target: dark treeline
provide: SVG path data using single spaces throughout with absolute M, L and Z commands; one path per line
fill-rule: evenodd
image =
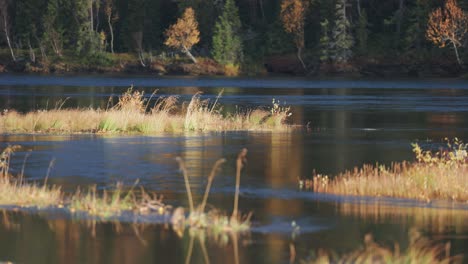
M 452 63 L 455 67 L 457 60 L 450 45 L 440 48 L 429 40 L 426 33 L 430 14 L 446 2 L 438 0 L 203 0 L 0 0 L 1 33 L 0 45 L 8 51 L 9 60 L 41 60 L 71 56 L 79 58 L 93 58 L 98 63 L 116 53 L 134 53 L 145 66 L 145 56 L 169 56 L 182 51 L 165 46 L 166 30 L 180 18 L 188 6 L 194 9 L 198 24 L 199 40 L 190 51 L 197 57 L 211 58 L 224 65 L 233 64 L 245 69 L 252 65 L 265 65 L 272 71 L 310 72 L 317 69 L 330 70 L 337 68 L 344 70 L 371 64 L 389 65 L 406 64 L 433 64 Z M 303 14 L 302 31 L 297 32 L 297 28 L 288 31 L 282 14 L 289 8 L 296 8 L 298 3 L 304 10 L 292 16 Z M 464 57 L 463 49 L 468 43 L 463 37 L 458 50 L 462 62 Z M 464 10 L 468 10 L 468 0 L 458 0 L 458 5 Z M 230 57 L 222 56 L 227 50 L 237 52 Z M 290 2 L 288 8 L 284 2 Z

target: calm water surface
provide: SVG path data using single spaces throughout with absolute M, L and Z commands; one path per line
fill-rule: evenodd
M 408 232 L 415 228 L 433 238 L 451 242 L 453 253 L 468 255 L 468 205 L 453 209 L 451 204 L 427 204 L 404 200 L 348 198 L 302 192 L 297 187 L 297 178 L 311 176 L 313 172 L 333 174 L 367 163 L 389 164 L 393 161 L 412 160 L 411 142 L 419 141 L 428 144 L 438 143 L 445 137 L 465 137 L 468 127 L 468 82 L 457 80 L 424 80 L 420 81 L 358 80 L 223 79 L 134 77 L 123 76 L 117 77 L 53 77 L 0 75 L 0 109 L 15 109 L 25 111 L 54 108 L 57 102 L 67 98 L 64 107 L 106 107 L 109 96 L 122 94 L 131 84 L 149 95 L 158 88 L 157 96 L 180 95 L 180 101 L 188 101 L 195 92 L 203 91 L 203 98 L 213 99 L 222 91 L 221 103 L 225 111 L 243 111 L 257 107 L 269 107 L 273 98 L 292 107 L 292 122 L 305 127 L 289 133 L 247 132 L 164 134 L 150 136 L 44 135 L 0 135 L 0 147 L 10 144 L 19 144 L 24 148 L 14 155 L 12 167 L 19 172 L 27 155 L 25 174 L 31 180 L 44 180 L 51 160 L 55 160 L 48 181 L 60 185 L 67 191 L 73 191 L 77 187 L 97 184 L 100 189 L 111 188 L 120 181 L 129 186 L 139 179 L 139 184 L 164 196 L 169 204 L 187 206 L 185 188 L 175 160 L 179 156 L 186 160 L 195 198 L 200 200 L 211 166 L 221 156 L 228 160 L 214 182 L 210 203 L 227 211 L 232 210 L 236 154 L 244 147 L 249 149 L 247 166 L 242 176 L 240 206 L 244 212 L 254 211 L 254 226 L 250 235 L 227 238 L 227 244 L 222 243 L 223 238 L 191 241 L 188 233 L 181 239 L 172 231 L 159 224 L 140 226 L 90 223 L 82 219 L 71 218 L 62 212 L 4 212 L 0 227 L 0 260 L 18 263 L 185 263 L 190 245 L 193 244 L 191 263 L 236 263 L 289 263 L 291 244 L 297 249 L 297 259 L 306 259 L 314 249 L 323 248 L 343 252 L 360 247 L 365 234 L 372 232 L 378 241 L 391 245 L 397 241 L 404 248 L 409 242 Z M 290 224 L 294 221 L 301 229 L 295 233 Z

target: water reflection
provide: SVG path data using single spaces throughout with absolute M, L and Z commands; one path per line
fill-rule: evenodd
M 343 203 L 337 204 L 339 213 L 348 216 L 353 216 L 368 222 L 377 223 L 386 223 L 397 222 L 409 226 L 413 226 L 432 234 L 466 234 L 468 231 L 468 224 L 466 221 L 468 218 L 468 210 L 464 209 L 451 209 L 432 207 L 412 207 L 388 204 L 381 204 L 377 202 L 375 203 Z
M 250 239 L 248 235 L 232 234 L 225 238 L 214 240 L 199 231 L 187 230 L 181 239 L 167 225 L 116 223 L 100 223 L 84 221 L 72 221 L 66 218 L 54 216 L 49 214 L 44 216 L 20 212 L 14 212 L 2 210 L 0 224 L 0 261 L 10 261 L 14 263 L 153 263 L 248 263 L 242 252 Z

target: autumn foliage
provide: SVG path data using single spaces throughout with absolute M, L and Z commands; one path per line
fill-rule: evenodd
M 301 57 L 301 53 L 304 46 L 304 31 L 305 17 L 308 6 L 307 0 L 283 0 L 281 4 L 281 10 L 280 15 L 285 31 L 294 35 L 294 40 L 298 53 L 297 55 L 303 66 L 305 69 L 305 65 Z
M 448 45 L 452 45 L 455 51 L 458 63 L 461 64 L 457 48 L 462 46 L 462 41 L 468 30 L 467 26 L 468 18 L 464 12 L 457 4 L 456 0 L 447 0 L 443 8 L 438 8 L 429 15 L 428 26 L 426 33 L 426 37 L 436 45 L 442 48 Z
M 200 40 L 199 36 L 198 23 L 195 17 L 195 11 L 191 8 L 186 8 L 181 18 L 178 19 L 176 23 L 170 26 L 166 33 L 167 38 L 164 44 L 168 46 L 182 51 L 188 55 L 196 64 L 197 61 L 190 51 L 193 45 L 197 44 Z

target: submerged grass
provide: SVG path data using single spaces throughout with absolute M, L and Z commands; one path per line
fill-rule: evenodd
M 246 160 L 247 149 L 243 148 L 238 156 L 236 164 L 236 188 L 234 200 L 234 208 L 231 217 L 217 209 L 212 209 L 208 211 L 205 211 L 210 189 L 214 178 L 221 165 L 226 161 L 223 159 L 218 160 L 214 165 L 210 174 L 208 177 L 208 181 L 202 202 L 199 206 L 195 208 L 191 191 L 188 174 L 183 160 L 180 158 L 176 159 L 179 163 L 184 179 L 187 191 L 188 199 L 190 210 L 188 217 L 185 217 L 183 208 L 177 208 L 172 216 L 171 220 L 174 230 L 181 235 L 186 227 L 190 228 L 192 230 L 198 230 L 207 231 L 213 234 L 231 233 L 244 232 L 250 230 L 250 219 L 252 214 L 243 215 L 238 212 L 238 206 L 240 178 L 240 174 Z
M 246 130 L 287 130 L 286 120 L 291 114 L 289 107 L 281 107 L 278 101 L 273 101 L 271 109 L 257 109 L 245 112 L 238 112 L 225 115 L 221 114 L 220 107 L 218 103 L 219 96 L 213 103 L 208 100 L 201 100 L 201 93 L 196 93 L 188 103 L 179 104 L 177 96 L 159 97 L 150 105 L 151 100 L 155 97 L 155 92 L 147 99 L 143 92 L 135 91 L 130 87 L 125 93 L 118 98 L 117 104 L 106 109 L 62 109 L 63 104 L 57 105 L 53 110 L 40 110 L 22 114 L 12 110 L 5 110 L 0 116 L 0 133 L 121 133 L 141 133 L 146 134 L 162 132 L 207 131 Z
M 190 207 L 190 212 L 186 218 L 183 208 L 178 208 L 172 212 L 172 207 L 163 203 L 162 197 L 146 193 L 142 187 L 138 193 L 134 190 L 138 182 L 129 190 L 124 190 L 123 184 L 119 183 L 111 191 L 107 190 L 99 191 L 95 185 L 83 193 L 79 188 L 73 195 L 65 195 L 58 186 L 48 187 L 46 179 L 42 186 L 25 182 L 22 175 L 15 177 L 9 173 L 9 167 L 11 155 L 18 147 L 9 145 L 0 156 L 0 205 L 32 207 L 61 207 L 73 213 L 85 214 L 99 220 L 116 219 L 125 212 L 136 215 L 153 214 L 171 216 L 171 223 L 174 229 L 180 233 L 186 228 L 208 231 L 214 234 L 230 232 L 240 232 L 249 230 L 251 214 L 244 216 L 238 213 L 238 191 L 236 192 L 235 212 L 231 217 L 217 209 L 212 209 L 206 212 L 205 210 L 211 185 L 215 176 L 221 165 L 225 160 L 221 159 L 216 163 L 209 176 L 208 183 L 202 203 L 198 207 L 194 207 L 187 170 L 182 159 L 178 159 L 186 184 Z M 237 181 L 236 190 L 239 189 L 240 171 L 246 158 L 247 150 L 243 149 L 239 155 L 237 165 Z
M 310 180 L 300 180 L 300 186 L 311 189 L 316 192 L 330 193 L 335 194 L 346 195 L 409 198 L 426 201 L 437 200 L 444 200 L 468 203 L 468 157 L 464 144 L 455 139 L 454 141 L 448 143 L 448 148 L 435 152 L 429 150 L 425 151 L 417 144 L 413 144 L 413 148 L 416 158 L 416 162 L 408 162 L 394 163 L 388 167 L 376 165 L 365 165 L 361 168 L 356 168 L 352 171 L 347 171 L 332 178 L 326 175 L 317 174 Z
M 411 230 L 409 235 L 410 241 L 409 245 L 405 252 L 400 252 L 400 246 L 396 244 L 392 246 L 387 246 L 381 245 L 375 242 L 371 234 L 367 234 L 364 239 L 364 247 L 347 254 L 340 255 L 335 252 L 328 252 L 324 250 L 319 250 L 312 256 L 300 263 L 309 264 L 318 263 L 322 264 L 333 263 L 399 263 L 425 263 L 429 264 L 436 263 L 463 263 L 463 256 L 451 256 L 450 250 L 451 246 L 449 242 L 445 243 L 432 240 L 424 236 L 418 230 Z
M 162 197 L 146 193 L 142 188 L 138 194 L 132 189 L 124 192 L 122 184 L 119 183 L 113 191 L 104 191 L 100 194 L 95 186 L 91 188 L 84 194 L 78 189 L 74 195 L 67 195 L 62 191 L 60 187 L 47 185 L 47 176 L 44 184 L 29 183 L 25 181 L 22 175 L 14 176 L 9 173 L 9 167 L 11 156 L 20 146 L 8 146 L 0 155 L 0 205 L 9 206 L 32 207 L 44 208 L 45 207 L 58 207 L 67 209 L 72 213 L 85 213 L 90 216 L 96 217 L 104 220 L 111 217 L 118 217 L 121 213 L 126 211 L 136 214 L 147 214 L 151 213 L 163 215 L 169 212 L 171 207 L 162 203 Z
M 38 184 L 30 183 L 26 183 L 21 175 L 15 178 L 9 172 L 10 160 L 12 153 L 20 147 L 17 146 L 8 146 L 0 155 L 0 205 L 14 205 L 24 207 L 36 206 L 37 207 L 60 206 L 62 203 L 62 193 L 60 188 L 55 186 L 50 187 L 46 186 L 39 186 Z

